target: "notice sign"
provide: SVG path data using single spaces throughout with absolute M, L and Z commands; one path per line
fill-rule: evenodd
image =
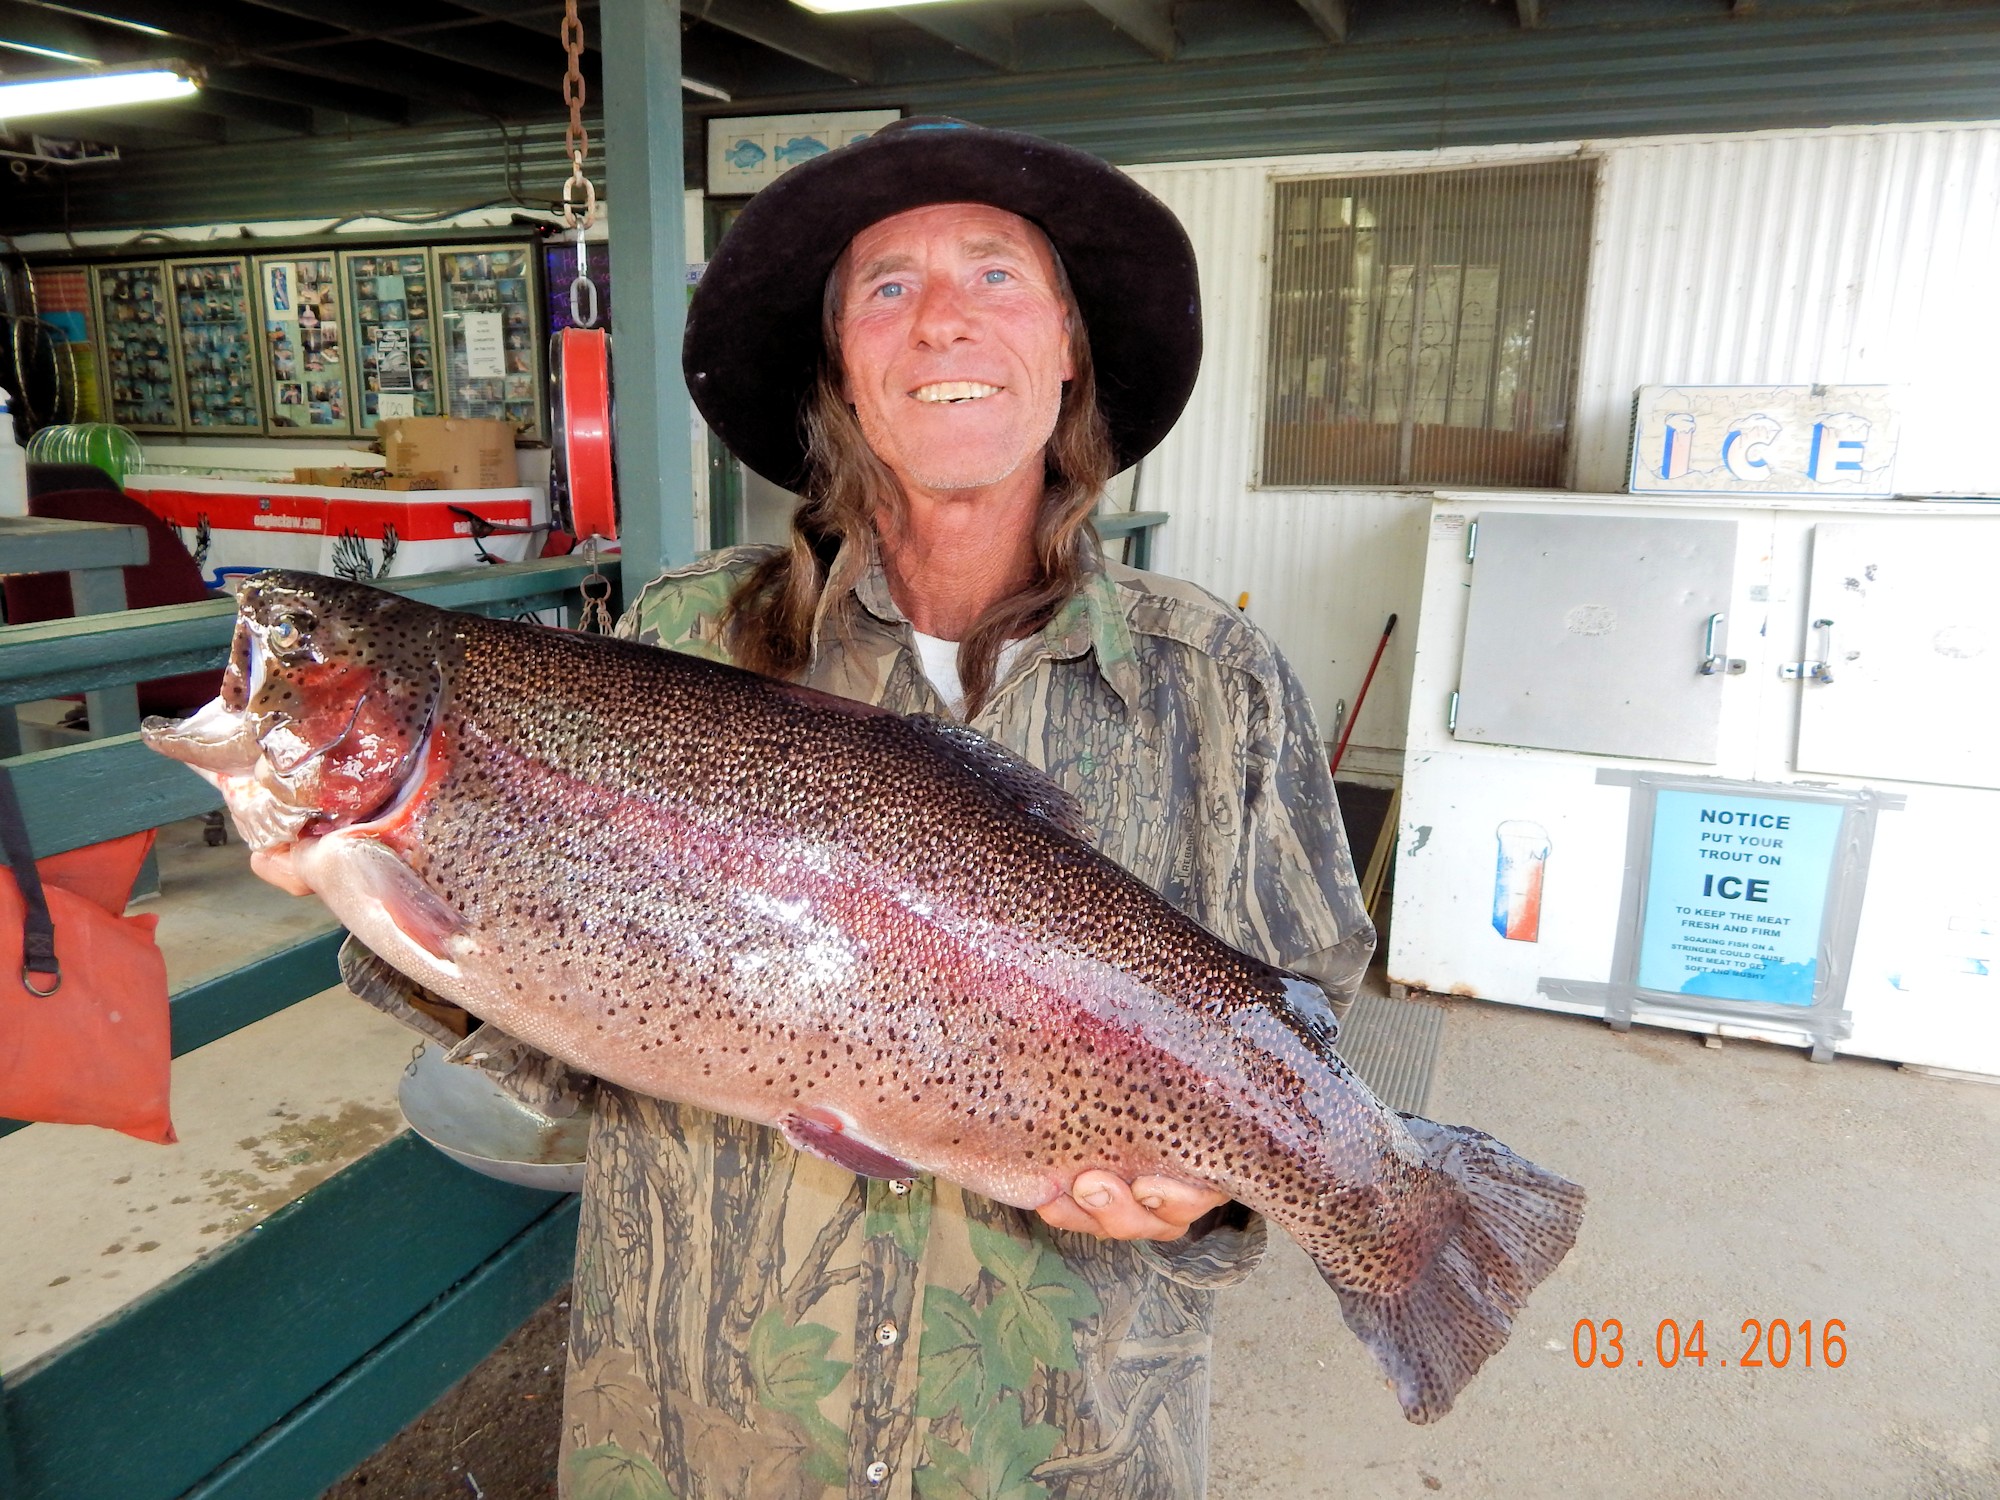
M 503 315 L 498 311 L 467 311 L 462 320 L 465 357 L 465 375 L 471 379 L 503 378 L 506 373 Z
M 1805 1006 L 1813 1005 L 1822 926 L 1845 807 L 1837 803 L 1662 788 L 1656 795 L 1637 985 L 1646 989 L 1723 999 Z

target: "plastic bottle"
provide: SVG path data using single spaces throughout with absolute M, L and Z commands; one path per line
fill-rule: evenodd
M 0 517 L 25 517 L 28 512 L 28 494 L 25 453 L 17 441 L 14 423 L 6 393 L 0 390 Z

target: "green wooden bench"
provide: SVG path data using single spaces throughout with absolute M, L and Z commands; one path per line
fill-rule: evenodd
M 541 1305 L 571 1274 L 577 1212 L 574 1198 L 514 1187 L 466 1171 L 405 1132 L 105 1321 L 18 1373 L 0 1372 L 0 1500 L 308 1500 L 382 1446 Z M 233 603 L 218 601 L 0 629 L 0 704 L 11 705 L 64 693 L 95 692 L 223 663 L 233 627 Z M 38 857 L 204 813 L 219 804 L 206 784 L 124 734 L 9 759 Z M 172 996 L 173 1052 L 178 1057 L 334 985 L 338 931 L 300 941 Z M 587 566 L 581 559 L 552 559 L 390 581 L 384 585 L 448 608 L 507 615 L 571 605 Z

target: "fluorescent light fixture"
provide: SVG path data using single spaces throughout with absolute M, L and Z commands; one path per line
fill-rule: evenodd
M 121 28 L 147 35 L 165 38 L 173 35 L 168 31 L 148 24 L 117 17 L 102 15 L 93 11 L 59 3 L 55 0 L 34 0 L 39 8 L 69 15 L 94 24 Z
M 947 3 L 947 0 L 794 0 L 801 8 L 819 14 L 838 14 L 907 7 L 913 5 Z
M 683 90 L 724 102 L 732 102 L 732 96 L 726 89 L 682 74 L 679 81 Z
M 29 77 L 10 82 L 0 81 L 0 121 L 188 97 L 198 92 L 198 85 L 186 65 L 175 63 L 146 63 L 118 69 L 54 77 Z
M 97 65 L 98 59 L 18 41 L 0 40 L 0 47 L 27 54 L 59 61 L 89 66 Z

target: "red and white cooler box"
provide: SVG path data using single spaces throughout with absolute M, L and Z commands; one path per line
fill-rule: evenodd
M 290 568 L 365 581 L 473 566 L 483 561 L 516 562 L 538 555 L 545 532 L 497 532 L 478 537 L 479 521 L 502 527 L 538 525 L 547 519 L 543 495 L 531 487 L 393 492 L 193 476 L 135 474 L 126 477 L 124 489 L 179 532 L 211 587 L 225 588 L 233 578 L 268 568 Z

